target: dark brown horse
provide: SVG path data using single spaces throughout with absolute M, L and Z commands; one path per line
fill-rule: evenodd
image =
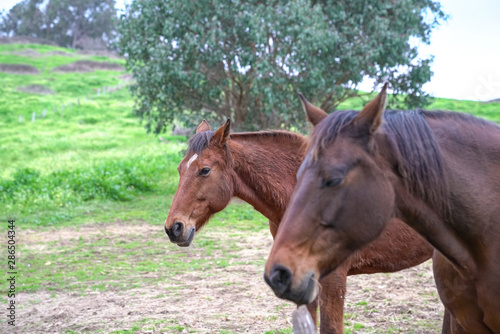
M 500 128 L 491 123 L 461 113 L 416 111 L 411 112 L 389 111 L 384 113 L 387 84 L 381 93 L 360 112 L 342 112 L 334 113 L 317 125 L 312 134 L 310 148 L 298 174 L 298 182 L 278 232 L 265 269 L 265 279 L 278 295 L 301 304 L 314 300 L 318 292 L 317 280 L 340 267 L 355 253 L 380 236 L 390 218 L 395 216 L 403 220 L 427 239 L 436 249 L 433 259 L 435 281 L 442 301 L 450 315 L 452 333 L 500 333 L 500 206 Z M 403 254 L 407 249 L 402 245 L 400 250 Z
M 216 131 L 211 131 L 207 122 L 203 121 L 198 128 L 197 134 L 190 139 L 188 152 L 179 165 L 180 182 L 165 223 L 165 230 L 171 241 L 181 246 L 187 246 L 192 242 L 194 235 L 208 220 L 210 216 L 226 207 L 232 197 L 237 196 L 247 202 L 269 219 L 271 232 L 274 237 L 284 213 L 296 182 L 296 174 L 304 156 L 305 138 L 295 133 L 280 131 L 271 131 L 248 133 L 232 133 L 229 140 L 229 121 Z M 320 299 L 321 329 L 322 333 L 343 333 L 343 309 L 347 275 L 386 272 L 393 272 L 419 264 L 431 257 L 432 248 L 419 236 L 399 220 L 391 220 L 380 238 L 369 246 L 353 255 L 344 264 L 321 281 L 323 287 Z M 310 104 L 306 104 L 309 119 L 312 123 L 317 123 L 327 115 Z M 308 305 L 315 322 L 318 299 Z

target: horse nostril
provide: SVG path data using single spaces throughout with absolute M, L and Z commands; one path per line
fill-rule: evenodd
M 275 265 L 270 274 L 270 281 L 272 285 L 275 290 L 282 294 L 289 289 L 292 281 L 292 275 L 291 271 L 287 268 L 280 265 Z
M 166 224 L 164 224 L 164 228 L 165 232 L 167 235 L 168 236 L 170 236 L 170 234 L 166 226 Z
M 171 233 L 173 237 L 178 238 L 182 233 L 184 228 L 184 224 L 181 222 L 175 222 L 171 229 Z

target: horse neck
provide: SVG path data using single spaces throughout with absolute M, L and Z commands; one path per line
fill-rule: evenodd
M 303 144 L 305 139 L 300 135 L 287 132 L 264 132 L 260 133 L 249 133 L 231 134 L 231 139 L 228 143 L 234 162 L 234 173 L 235 195 L 251 205 L 275 224 L 279 224 L 287 206 L 294 187 L 296 183 L 296 174 L 303 159 Z
M 495 198 L 495 194 L 490 191 L 496 187 L 500 187 L 500 182 L 491 177 L 482 177 L 489 170 L 496 170 L 495 176 L 500 172 L 500 168 L 494 167 L 499 164 L 492 157 L 500 157 L 500 128 L 465 115 L 450 113 L 426 116 L 426 121 L 433 134 L 438 134 L 435 139 L 443 160 L 443 178 L 446 182 L 443 188 L 447 191 L 439 193 L 438 197 L 445 198 L 450 212 L 443 210 L 443 206 L 417 192 L 409 190 L 402 177 L 397 177 L 400 182 L 396 187 L 397 206 L 403 220 L 426 238 L 432 246 L 445 256 L 448 260 L 463 277 L 469 277 L 477 272 L 478 264 L 483 262 L 485 256 L 482 252 L 487 236 L 483 231 L 490 231 L 490 235 L 495 235 L 494 226 L 484 217 L 483 212 L 491 212 L 493 206 L 489 205 L 488 198 Z M 429 186 L 425 188 L 425 193 L 430 193 L 437 182 L 426 182 Z M 457 127 L 463 130 L 466 126 L 467 135 L 462 131 L 456 131 Z M 422 162 L 423 158 L 417 159 Z

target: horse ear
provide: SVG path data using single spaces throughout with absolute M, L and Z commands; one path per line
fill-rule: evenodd
M 208 122 L 204 119 L 203 120 L 197 128 L 196 133 L 197 134 L 201 132 L 208 131 L 212 130 Z
M 226 143 L 229 137 L 230 131 L 230 119 L 227 119 L 227 120 L 220 128 L 216 130 L 210 142 L 210 144 L 212 144 L 216 146 L 221 147 Z
M 362 110 L 353 120 L 353 125 L 356 129 L 356 132 L 360 135 L 371 135 L 381 126 L 383 113 L 386 107 L 387 101 L 387 92 L 388 82 L 386 82 L 383 87 L 381 91 L 376 98 L 369 102 Z
M 303 109 L 306 114 L 308 121 L 314 126 L 315 126 L 325 118 L 329 115 L 326 112 L 319 108 L 313 105 L 308 101 L 305 98 L 302 93 L 299 93 L 299 95 Z

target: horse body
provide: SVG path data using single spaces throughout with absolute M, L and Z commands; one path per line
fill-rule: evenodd
M 500 209 L 497 205 L 500 201 L 500 142 L 500 129 L 495 125 L 455 113 L 426 113 L 426 119 L 441 150 L 449 194 L 450 216 L 446 219 L 436 213 L 435 208 L 418 198 L 414 198 L 404 187 L 400 187 L 395 196 L 400 199 L 397 206 L 401 212 L 401 218 L 416 228 L 437 250 L 433 260 L 434 276 L 442 302 L 454 318 L 453 333 L 500 333 Z
M 438 115 L 429 114 L 426 118 L 430 127 L 436 135 L 445 162 L 446 176 L 448 180 L 451 212 L 450 222 L 437 222 L 447 227 L 444 240 L 436 240 L 435 247 L 451 261 L 447 262 L 441 254 L 434 260 L 435 278 L 443 303 L 467 332 L 500 333 L 500 207 L 496 204 L 500 202 L 500 127 L 471 117 L 453 113 Z M 457 287 L 454 293 L 450 291 L 450 281 Z M 450 240 L 454 240 L 457 246 L 452 248 Z
M 304 156 L 305 138 L 300 135 L 283 131 L 269 131 L 253 133 L 233 133 L 226 138 L 223 145 L 218 145 L 225 134 L 228 123 L 213 133 L 202 123 L 197 134 L 190 140 L 189 149 L 185 157 L 179 165 L 180 179 L 178 188 L 165 224 L 165 229 L 171 240 L 181 246 L 186 246 L 193 240 L 193 235 L 190 231 L 199 230 L 208 220 L 211 215 L 228 205 L 231 197 L 238 197 L 247 202 L 269 219 L 271 234 L 275 236 L 296 182 L 296 175 Z M 391 220 L 379 239 L 354 254 L 341 266 L 321 280 L 322 289 L 319 299 L 322 333 L 343 333 L 343 308 L 346 289 L 346 277 L 350 275 L 397 271 L 417 265 L 430 258 L 433 250 L 425 240 L 399 220 Z M 307 306 L 316 322 L 318 298 Z M 210 169 L 209 175 L 205 175 L 205 168 Z M 176 226 L 182 222 L 182 228 Z
M 395 196 L 399 199 L 398 207 L 404 220 L 416 228 L 438 250 L 433 258 L 434 276 L 442 302 L 455 319 L 454 332 L 481 333 L 500 333 L 500 208 L 495 204 L 500 202 L 500 130 L 497 126 L 469 116 L 455 113 L 429 112 L 424 114 L 427 122 L 440 148 L 444 163 L 444 173 L 447 183 L 450 212 L 448 218 L 443 218 L 433 206 L 409 193 L 407 189 L 400 186 Z
M 454 333 L 500 333 L 500 209 L 497 205 L 500 200 L 500 128 L 493 124 L 467 115 L 449 112 L 386 112 L 384 117 L 386 94 L 384 86 L 383 92 L 359 113 L 332 114 L 314 129 L 306 159 L 299 170 L 298 181 L 266 265 L 266 280 L 272 288 L 292 300 L 303 302 L 314 298 L 317 291 L 314 280 L 343 265 L 343 261 L 383 233 L 388 217 L 397 216 L 427 239 L 436 249 L 433 258 L 434 275 L 439 294 L 449 316 L 442 330 Z M 286 230 L 293 233 L 279 233 Z

